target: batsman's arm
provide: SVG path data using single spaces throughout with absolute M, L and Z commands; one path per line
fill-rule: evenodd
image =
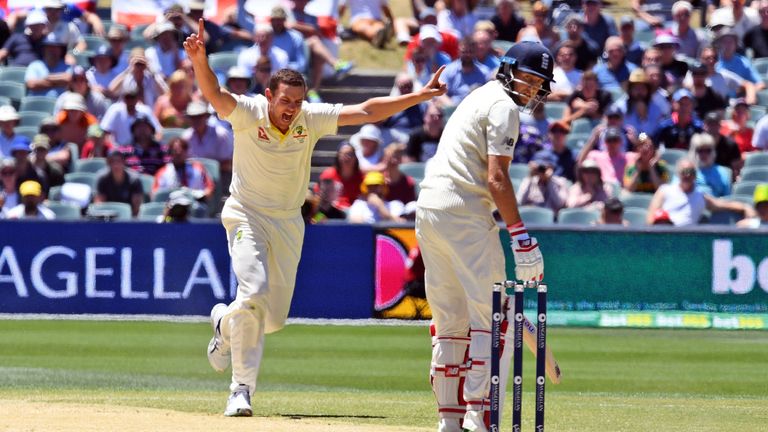
M 549 345 L 546 346 L 546 357 L 545 361 L 546 369 L 546 374 L 553 384 L 560 384 L 562 376 L 561 370 Z M 526 318 L 528 317 L 523 317 L 523 339 L 528 349 L 536 356 L 537 350 L 537 327 Z
M 521 219 L 513 185 L 509 176 L 509 166 L 511 162 L 511 158 L 507 156 L 488 155 L 488 187 L 492 197 L 503 219 L 507 226 L 512 226 L 519 223 Z

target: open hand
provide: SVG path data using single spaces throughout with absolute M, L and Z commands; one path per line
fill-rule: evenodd
M 183 42 L 183 46 L 189 59 L 194 62 L 203 61 L 207 59 L 204 41 L 204 19 L 200 18 L 198 23 L 199 27 L 197 34 L 193 33 Z
M 447 84 L 439 82 L 439 78 L 446 66 L 441 66 L 433 75 L 430 80 L 420 91 L 421 93 L 426 95 L 431 98 L 443 95 L 447 92 Z

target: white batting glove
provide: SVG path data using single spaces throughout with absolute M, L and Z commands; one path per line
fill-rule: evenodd
M 516 278 L 521 281 L 539 281 L 543 280 L 543 273 L 544 269 L 543 258 L 536 239 L 529 236 L 526 228 L 522 221 L 507 227 L 511 238 L 511 247 L 515 262 L 515 266 Z

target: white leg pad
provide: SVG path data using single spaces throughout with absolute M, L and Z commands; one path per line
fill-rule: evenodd
M 469 341 L 469 337 L 439 336 L 432 336 L 432 359 L 430 375 L 433 391 L 438 402 L 439 431 L 446 432 L 461 431 L 460 422 L 465 412 L 464 400 L 462 389 L 466 374 L 466 358 Z
M 491 338 L 489 330 L 481 329 L 471 329 L 470 333 L 471 339 L 469 350 L 469 357 L 467 373 L 467 378 L 464 384 L 464 393 L 466 401 L 466 411 L 463 423 L 463 428 L 472 431 L 486 431 L 485 418 L 489 408 L 490 370 L 490 352 Z

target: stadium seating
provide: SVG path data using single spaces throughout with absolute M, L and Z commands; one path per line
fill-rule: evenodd
M 26 67 L 16 66 L 7 66 L 0 69 L 0 81 L 5 81 L 21 83 L 25 82 Z
M 153 221 L 157 220 L 158 216 L 163 215 L 166 205 L 164 202 L 150 202 L 142 204 L 139 210 L 138 219 L 145 221 Z
M 579 133 L 577 134 L 572 133 L 567 136 L 566 141 L 566 146 L 574 152 L 579 152 L 589 138 L 590 134 Z
M 676 166 L 677 161 L 683 157 L 687 156 L 687 152 L 683 150 L 677 149 L 667 149 L 661 154 L 660 158 L 665 161 L 671 170 L 674 170 L 675 164 Z
M 56 100 L 55 98 L 46 96 L 25 96 L 20 103 L 19 111 L 26 111 L 43 112 L 52 115 L 54 111 Z
M 752 152 L 747 154 L 744 163 L 744 168 L 748 168 L 756 166 L 768 166 L 768 152 Z
M 163 190 L 160 190 L 155 193 L 152 198 L 152 202 L 160 202 L 165 203 L 168 199 L 170 194 L 177 189 L 167 189 Z
M 754 201 L 753 196 L 749 195 L 734 194 L 726 197 L 724 198 L 728 200 L 740 202 L 752 206 L 754 205 Z
M 640 227 L 647 226 L 646 218 L 647 216 L 647 210 L 639 208 L 624 208 L 623 215 L 624 219 L 628 222 L 630 227 Z
M 546 118 L 550 120 L 550 121 L 562 119 L 567 106 L 567 104 L 563 102 L 548 102 L 545 106 L 545 112 Z
M 77 220 L 81 219 L 81 211 L 79 207 L 73 204 L 54 201 L 50 201 L 45 205 L 56 214 L 56 220 Z
M 621 200 L 625 208 L 638 208 L 647 210 L 648 209 L 653 196 L 653 194 L 645 193 L 630 193 L 622 198 Z
M 761 182 L 755 181 L 743 181 L 734 184 L 732 190 L 732 194 L 737 195 L 747 195 L 751 196 L 754 192 L 757 185 L 761 184 Z
M 52 116 L 50 113 L 41 112 L 33 111 L 23 111 L 19 112 L 20 119 L 19 126 L 24 127 L 32 127 L 39 128 L 40 124 L 47 118 Z
M 173 139 L 179 137 L 183 134 L 184 130 L 183 128 L 163 128 L 161 143 L 166 145 Z
M 740 181 L 751 181 L 768 182 L 768 166 L 751 166 L 753 167 L 744 168 L 740 175 Z
M 520 216 L 525 224 L 531 224 L 550 225 L 554 223 L 554 212 L 548 208 L 532 206 L 521 206 L 519 209 Z
M 220 52 L 214 53 L 209 55 L 209 64 L 211 68 L 215 72 L 225 74 L 231 66 L 237 66 L 238 54 L 239 53 L 228 51 L 224 52 Z
M 129 204 L 118 202 L 103 202 L 101 203 L 94 203 L 89 205 L 86 214 L 90 217 L 107 217 L 111 216 L 111 218 L 127 220 L 132 218 L 132 212 L 131 207 Z
M 9 98 L 14 106 L 14 107 L 18 109 L 21 101 L 26 94 L 26 88 L 24 84 L 19 82 L 5 81 L 0 81 L 0 96 L 4 96 Z
M 599 210 L 580 208 L 567 208 L 559 210 L 557 217 L 559 224 L 590 225 L 591 225 L 597 222 L 600 216 Z
M 217 185 L 217 188 L 221 177 L 220 172 L 220 166 L 219 161 L 213 159 L 205 158 L 191 158 L 188 160 L 198 162 L 202 164 L 212 179 Z
M 96 173 L 103 169 L 107 167 L 107 163 L 105 158 L 90 158 L 86 159 L 80 160 L 75 163 L 75 172 Z
M 96 52 L 99 47 L 103 46 L 108 45 L 108 41 L 101 37 L 93 35 L 84 35 L 83 38 L 86 43 L 86 50 L 89 51 Z
M 593 123 L 588 119 L 584 118 L 580 118 L 572 121 L 571 126 L 571 134 L 591 134 L 593 129 Z
M 91 188 L 95 193 L 96 187 L 97 177 L 95 173 L 85 172 L 74 172 L 65 174 L 65 182 L 78 183 L 85 184 L 91 187 Z
M 527 164 L 517 163 L 511 163 L 509 167 L 509 174 L 510 178 L 519 179 L 521 180 L 528 176 L 530 169 Z
M 150 202 L 151 198 L 152 189 L 154 184 L 154 176 L 147 174 L 140 174 L 140 179 L 142 183 L 144 198 L 145 203 Z
M 49 190 L 47 196 L 48 200 L 55 201 L 59 201 L 61 198 L 61 186 L 51 186 Z
M 14 132 L 19 135 L 27 136 L 31 141 L 35 135 L 39 133 L 39 126 L 18 126 L 14 128 Z
M 419 162 L 408 162 L 406 163 L 402 163 L 399 167 L 400 171 L 404 174 L 413 178 L 418 182 L 424 179 L 425 173 L 425 163 Z

